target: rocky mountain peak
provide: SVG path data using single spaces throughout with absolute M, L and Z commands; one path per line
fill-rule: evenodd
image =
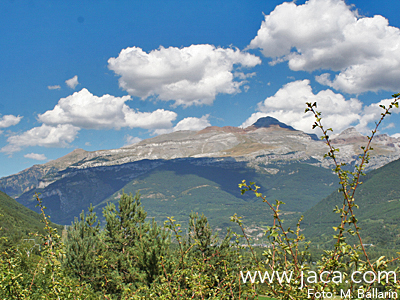
M 66 168 L 72 164 L 77 162 L 87 157 L 89 153 L 89 152 L 79 148 L 76 149 L 64 156 L 46 163 L 44 165 L 48 167 L 54 167 L 61 170 Z
M 343 144 L 346 143 L 350 143 L 365 142 L 367 139 L 367 137 L 358 132 L 354 127 L 351 127 L 343 131 L 338 135 L 331 140 L 335 143 Z
M 258 119 L 253 125 L 254 126 L 257 128 L 268 128 L 274 125 L 278 125 L 280 127 L 294 131 L 296 130 L 292 127 L 286 124 L 281 122 L 273 117 L 267 116 L 268 117 L 263 117 Z
M 281 122 L 275 118 L 268 116 L 267 117 L 263 117 L 258 119 L 252 126 L 258 128 L 268 128 L 272 126 L 278 126 L 284 129 L 287 129 L 293 131 L 297 131 L 297 130 L 293 128 L 293 127 Z M 312 134 L 304 133 L 310 136 L 312 140 L 319 141 L 319 140 L 316 134 Z
M 354 127 L 350 127 L 341 132 L 338 137 L 344 138 L 355 137 L 360 137 L 363 135 L 357 131 Z

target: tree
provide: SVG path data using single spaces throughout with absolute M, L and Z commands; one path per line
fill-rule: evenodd
M 144 210 L 138 193 L 134 196 L 123 193 L 119 201 L 118 211 L 114 204 L 108 204 L 103 212 L 106 221 L 104 237 L 105 247 L 104 259 L 106 271 L 104 276 L 105 284 L 105 288 L 108 292 L 121 295 L 123 292 L 127 293 L 135 290 L 144 285 L 150 285 L 161 272 L 160 259 L 168 252 L 169 240 L 167 232 L 159 227 L 155 221 L 150 222 L 146 221 L 147 214 Z
M 76 218 L 73 224 L 68 229 L 65 245 L 65 257 L 63 261 L 64 267 L 74 276 L 78 277 L 80 281 L 83 281 L 90 284 L 98 289 L 101 285 L 101 281 L 99 257 L 103 249 L 100 238 L 100 226 L 95 212 L 93 212 L 93 206 L 91 205 L 86 215 L 83 210 L 79 217 L 79 220 Z

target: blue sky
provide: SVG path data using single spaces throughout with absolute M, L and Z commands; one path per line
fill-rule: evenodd
M 0 69 L 0 177 L 13 174 L 31 166 L 61 157 L 78 147 L 89 151 L 118 148 L 159 134 L 185 129 L 198 130 L 207 126 L 248 126 L 260 117 L 270 115 L 298 129 L 311 132 L 312 118 L 303 114 L 306 101 L 317 101 L 328 125 L 337 132 L 354 125 L 360 132 L 367 133 L 379 115 L 378 103 L 387 103 L 392 93 L 400 91 L 400 0 L 368 1 L 311 0 L 285 4 L 281 1 L 234 1 L 19 1 L 0 1 Z M 396 112 L 381 126 L 381 133 L 397 136 L 400 131 L 400 117 Z

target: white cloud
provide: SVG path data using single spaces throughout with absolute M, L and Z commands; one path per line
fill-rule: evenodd
M 267 98 L 262 102 L 258 103 L 258 111 L 252 114 L 240 127 L 244 128 L 253 124 L 261 117 L 271 116 L 286 124 L 290 125 L 296 129 L 311 133 L 315 133 L 312 127 L 315 121 L 314 115 L 309 112 L 305 114 L 306 102 L 317 103 L 317 111 L 322 112 L 322 123 L 325 129 L 331 128 L 337 133 L 351 126 L 355 126 L 357 130 L 363 133 L 368 133 L 370 130 L 368 126 L 371 122 L 379 120 L 382 109 L 378 105 L 384 105 L 388 106 L 392 100 L 388 99 L 382 100 L 378 103 L 374 103 L 368 106 L 364 106 L 357 98 L 345 99 L 342 94 L 337 94 L 330 90 L 323 90 L 314 95 L 309 80 L 301 80 L 288 83 L 278 90 L 275 95 Z M 400 109 L 393 109 L 392 112 L 399 113 Z
M 389 124 L 382 129 L 388 129 L 397 127 L 394 125 L 396 124 L 392 122 L 392 123 Z
M 145 99 L 152 96 L 158 96 L 158 99 L 165 101 L 174 100 L 176 105 L 181 105 L 185 107 L 193 105 L 212 104 L 218 93 L 232 94 L 240 92 L 241 85 L 245 82 L 245 78 L 253 76 L 253 73 L 245 75 L 238 67 L 253 67 L 262 62 L 257 56 L 234 49 L 217 48 L 212 45 L 193 45 L 183 48 L 170 47 L 166 48 L 161 47 L 148 53 L 137 47 L 123 49 L 117 58 L 109 58 L 108 67 L 120 76 L 119 85 L 131 95 Z
M 146 129 L 163 129 L 172 127 L 172 121 L 176 120 L 177 115 L 175 112 L 162 109 L 158 109 L 152 112 L 137 112 L 131 109 L 126 106 L 124 110 L 125 116 L 125 120 L 126 126 L 131 128 L 138 127 Z
M 125 146 L 135 144 L 141 141 L 142 139 L 138 137 L 135 137 L 130 135 L 126 135 L 125 138 Z
M 11 136 L 7 139 L 8 145 L 7 145 L 0 149 L 0 152 L 11 154 L 18 151 L 22 150 L 22 148 L 30 146 L 58 147 L 67 147 L 76 137 L 80 128 L 68 124 L 64 124 L 55 126 L 51 126 L 43 124 L 39 127 L 35 127 L 19 135 L 15 135 Z
M 44 123 L 52 125 L 63 124 L 70 124 L 81 128 L 90 129 L 119 129 L 123 127 L 138 127 L 148 129 L 168 128 L 172 127 L 172 123 L 178 115 L 174 112 L 161 109 L 151 112 L 139 112 L 132 109 L 125 104 L 126 101 L 131 100 L 131 96 L 116 97 L 109 95 L 105 95 L 98 97 L 92 94 L 86 89 L 82 90 L 60 100 L 53 110 L 50 110 L 42 114 L 38 115 L 38 120 Z
M 275 95 L 268 98 L 258 104 L 258 112 L 254 113 L 251 117 L 242 124 L 241 127 L 246 127 L 252 124 L 259 118 L 268 115 L 273 117 L 284 123 L 292 126 L 297 129 L 307 132 L 313 132 L 311 127 L 314 122 L 314 116 L 310 113 L 305 114 L 306 102 L 317 103 L 317 110 L 323 113 L 323 123 L 326 128 L 332 127 L 336 131 L 341 131 L 360 119 L 359 115 L 362 109 L 362 104 L 359 100 L 355 99 L 346 100 L 341 94 L 336 94 L 330 90 L 323 90 L 316 94 L 313 93 L 309 80 L 290 82 L 277 91 Z
M 398 138 L 400 138 L 400 133 L 396 133 L 392 135 L 391 136 L 391 137 Z
M 173 131 L 185 130 L 189 130 L 198 131 L 203 129 L 206 127 L 211 126 L 210 122 L 208 120 L 209 114 L 205 115 L 200 118 L 193 117 L 189 117 L 185 118 L 179 122 L 177 124 L 174 128 Z
M 46 156 L 44 154 L 30 153 L 23 156 L 26 158 L 30 158 L 31 159 L 43 161 L 43 160 L 47 160 Z
M 388 107 L 393 100 L 394 99 L 385 99 L 383 100 L 382 100 L 378 103 L 373 103 L 368 106 L 365 107 L 362 114 L 360 118 L 359 124 L 356 127 L 357 130 L 364 133 L 370 133 L 370 129 L 368 126 L 369 123 L 373 123 L 378 121 L 381 117 L 381 112 L 382 114 L 383 110 L 380 106 L 381 105 L 385 105 L 383 106 Z M 400 109 L 394 108 L 390 112 L 398 114 L 400 111 Z M 393 127 L 389 124 L 390 125 L 386 127 L 388 128 Z
M 79 84 L 78 80 L 78 76 L 76 75 L 70 79 L 66 80 L 65 82 L 69 88 L 70 87 L 71 89 L 75 89 L 75 87 Z
M 151 135 L 158 135 L 167 134 L 173 132 L 173 128 L 170 128 L 166 129 L 156 129 L 152 131 Z
M 54 86 L 50 86 L 46 87 L 50 90 L 54 90 L 57 89 L 57 90 L 61 89 L 61 86 L 59 85 L 52 85 Z
M 189 130 L 198 131 L 203 129 L 206 127 L 211 126 L 211 125 L 208 120 L 209 114 L 208 114 L 206 115 L 205 115 L 200 118 L 192 117 L 188 117 L 183 119 L 177 123 L 177 125 L 172 128 L 161 129 L 157 129 L 153 130 L 152 134 L 155 135 L 167 134 L 175 131 L 184 130 Z
M 260 48 L 264 56 L 273 58 L 272 64 L 288 61 L 290 69 L 297 71 L 301 70 L 312 71 L 320 69 L 331 70 L 339 72 L 332 81 L 328 73 L 315 77 L 320 83 L 348 93 L 359 93 L 367 91 L 388 90 L 396 91 L 400 89 L 400 32 L 399 28 L 389 26 L 387 19 L 378 15 L 371 18 L 361 17 L 341 0 L 309 0 L 303 5 L 297 5 L 293 2 L 280 4 L 275 10 L 265 17 L 256 37 L 251 41 L 249 48 Z
M 137 127 L 152 130 L 157 134 L 157 130 L 162 130 L 173 131 L 172 123 L 178 115 L 174 112 L 161 109 L 151 112 L 140 112 L 130 108 L 124 102 L 131 100 L 131 96 L 116 97 L 109 95 L 104 95 L 101 97 L 94 96 L 86 88 L 65 98 L 60 99 L 58 103 L 53 109 L 38 115 L 38 121 L 43 122 L 42 126 L 33 128 L 19 135 L 13 135 L 7 139 L 8 144 L 0 149 L 0 152 L 11 154 L 20 150 L 24 147 L 31 146 L 58 147 L 67 147 L 76 137 L 78 132 L 81 128 L 90 129 L 119 129 L 123 127 Z M 10 126 L 22 117 L 4 116 L 0 124 Z
M 8 115 L 4 115 L 4 116 L 0 118 L 0 128 L 6 128 L 12 126 L 17 125 L 23 117 L 21 116 Z

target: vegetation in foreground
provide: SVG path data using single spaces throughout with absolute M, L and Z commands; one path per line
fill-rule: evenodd
M 331 250 L 325 250 L 314 264 L 310 263 L 309 246 L 300 233 L 301 217 L 294 229 L 284 227 L 279 208 L 283 203 L 279 201 L 272 205 L 256 184 L 243 181 L 240 185 L 242 193 L 251 192 L 269 206 L 275 218 L 266 233 L 271 246 L 259 258 L 246 233 L 240 218 L 236 214 L 231 218 L 240 228 L 243 234 L 239 235 L 230 232 L 220 241 L 212 232 L 206 218 L 194 213 L 190 215 L 188 233 L 184 233 L 173 217 L 168 219 L 162 228 L 155 222 L 146 221 L 146 213 L 141 205 L 139 196 L 123 194 L 117 207 L 110 203 L 103 211 L 106 222 L 105 228 L 101 230 L 92 206 L 87 214 L 82 213 L 69 229 L 63 239 L 50 224 L 38 197 L 46 233 L 34 235 L 38 242 L 34 246 L 22 245 L 2 252 L 0 258 L 0 295 L 2 299 L 254 299 L 260 294 L 277 299 L 320 299 L 349 293 L 352 298 L 360 298 L 360 293 L 367 297 L 375 290 L 379 293 L 399 291 L 400 281 L 396 277 L 400 270 L 397 264 L 398 258 L 389 259 L 385 257 L 373 258 L 366 249 L 355 213 L 358 207 L 355 196 L 371 148 L 370 144 L 380 123 L 393 106 L 397 107 L 400 94 L 396 94 L 394 100 L 388 107 L 382 106 L 384 111 L 360 157 L 360 161 L 353 172 L 344 169 L 335 156 L 336 149 L 330 144 L 328 131 L 322 127 L 320 113 L 316 111 L 316 104 L 308 103 L 308 110 L 317 117 L 314 126 L 322 129 L 324 137 L 330 149 L 327 155 L 336 163 L 335 171 L 339 178 L 343 197 L 334 209 L 339 217 L 339 224 L 335 227 L 334 244 Z M 273 273 L 291 273 L 291 281 L 263 280 L 263 275 Z M 356 272 L 370 275 L 357 282 L 350 276 Z M 241 271 L 261 275 L 245 282 L 246 276 L 241 276 Z M 359 242 L 356 246 L 347 242 L 352 236 Z M 247 247 L 239 246 L 243 238 L 247 243 Z

